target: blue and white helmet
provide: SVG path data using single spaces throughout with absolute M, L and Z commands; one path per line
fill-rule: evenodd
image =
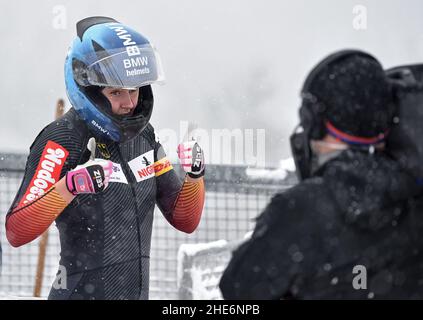
M 118 142 L 124 142 L 138 135 L 147 125 L 151 116 L 154 102 L 152 90 L 150 84 L 162 82 L 164 77 L 159 56 L 150 42 L 141 34 L 111 18 L 105 17 L 90 17 L 77 22 L 77 38 L 73 41 L 65 62 L 65 80 L 68 97 L 73 107 L 96 135 Z M 140 88 L 139 100 L 132 116 L 113 115 L 110 103 L 100 90 L 105 87 L 111 87 L 127 89 Z

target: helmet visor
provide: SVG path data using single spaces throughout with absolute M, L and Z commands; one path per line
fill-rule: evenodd
M 155 49 L 149 45 L 139 46 L 135 46 L 137 45 L 110 50 L 100 50 L 82 59 L 90 64 L 83 66 L 84 72 L 80 69 L 74 72 L 75 79 L 80 85 L 85 86 L 91 85 L 108 87 L 127 88 L 136 88 L 164 81 L 164 75 L 159 55 Z

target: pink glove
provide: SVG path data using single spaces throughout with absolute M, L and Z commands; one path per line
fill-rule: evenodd
M 198 178 L 204 176 L 205 170 L 204 154 L 203 151 L 196 141 L 188 141 L 182 143 L 178 145 L 177 153 L 184 171 L 192 178 Z
M 82 193 L 98 193 L 103 191 L 108 185 L 112 171 L 113 165 L 112 161 L 101 159 L 93 159 L 95 160 L 90 160 L 84 164 L 78 166 L 74 169 L 70 171 L 66 174 L 66 185 L 69 191 L 74 195 Z

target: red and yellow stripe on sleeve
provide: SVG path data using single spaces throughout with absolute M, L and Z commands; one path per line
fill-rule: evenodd
M 51 187 L 44 195 L 26 205 L 17 207 L 10 213 L 6 219 L 6 235 L 8 240 L 13 247 L 18 247 L 32 241 L 44 232 L 64 209 L 68 204 L 56 190 L 55 187 Z
M 173 167 L 167 157 L 162 158 L 162 159 L 155 162 L 154 165 L 155 176 L 157 177 L 162 175 L 168 172 L 173 169 Z
M 197 227 L 200 221 L 204 205 L 205 197 L 205 192 L 204 179 L 201 178 L 194 182 L 186 180 L 183 185 L 175 204 L 172 217 L 172 225 L 179 230 L 188 233 L 192 233 Z

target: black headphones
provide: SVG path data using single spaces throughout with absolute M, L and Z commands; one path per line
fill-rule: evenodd
M 310 140 L 320 140 L 326 135 L 327 131 L 325 125 L 325 115 L 327 108 L 324 102 L 319 100 L 311 91 L 312 84 L 325 68 L 338 61 L 355 55 L 371 59 L 379 63 L 373 56 L 364 52 L 356 50 L 343 50 L 330 55 L 323 60 L 316 66 L 312 70 L 308 75 L 301 91 L 301 96 L 302 100 L 299 112 L 300 116 L 300 123 L 294 131 L 290 138 L 291 150 L 297 170 L 297 175 L 300 181 L 312 176 L 312 153 L 309 144 Z
M 312 83 L 316 80 L 317 76 L 321 74 L 324 69 L 341 60 L 355 55 L 374 60 L 379 64 L 379 61 L 371 55 L 365 52 L 357 50 L 348 49 L 337 52 L 328 56 L 312 69 L 305 82 L 301 91 L 301 95 L 302 101 L 299 113 L 300 113 L 300 124 L 307 133 L 310 139 L 318 140 L 324 137 L 326 130 L 324 124 L 324 117 L 327 107 L 324 102 L 311 93 L 311 89 Z

